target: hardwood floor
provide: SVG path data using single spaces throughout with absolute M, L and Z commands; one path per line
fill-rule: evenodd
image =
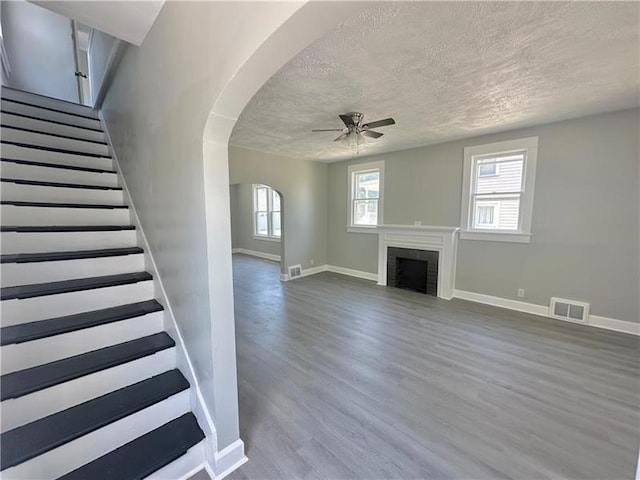
M 458 300 L 448 301 L 327 272 L 285 283 L 278 282 L 279 265 L 251 257 L 234 254 L 234 273 L 241 435 L 250 461 L 227 478 L 236 479 L 522 478 L 631 479 L 635 474 L 640 434 L 639 429 L 640 348 L 639 338 Z

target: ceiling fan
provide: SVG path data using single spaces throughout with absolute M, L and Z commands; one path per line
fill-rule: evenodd
M 367 123 L 363 123 L 364 114 L 357 112 L 350 112 L 350 113 L 338 115 L 345 125 L 345 127 L 340 129 L 316 129 L 311 132 L 338 131 L 343 133 L 333 140 L 336 141 L 347 141 L 354 137 L 356 138 L 358 143 L 363 142 L 363 137 L 367 137 L 376 139 L 382 136 L 383 134 L 370 129 L 396 124 L 394 118 L 389 118 Z

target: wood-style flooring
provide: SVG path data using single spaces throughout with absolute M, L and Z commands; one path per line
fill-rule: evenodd
M 233 255 L 241 435 L 250 461 L 227 478 L 234 479 L 478 479 L 513 478 L 634 479 L 640 437 L 639 428 L 640 348 L 636 337 L 458 300 L 449 301 L 327 272 L 285 283 L 278 281 L 279 265 L 244 255 Z

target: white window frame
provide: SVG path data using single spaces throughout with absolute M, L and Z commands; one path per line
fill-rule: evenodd
M 348 166 L 348 208 L 349 216 L 347 228 L 347 232 L 358 233 L 377 233 L 377 227 L 383 224 L 384 198 L 384 171 L 385 165 L 384 161 L 379 161 L 352 165 Z M 354 179 L 357 174 L 365 173 L 378 170 L 380 180 L 379 187 L 378 208 L 378 216 L 376 225 L 360 225 L 354 224 L 355 183 Z
M 476 208 L 485 207 L 489 207 L 493 208 L 493 223 L 491 224 L 481 224 L 484 225 L 491 225 L 491 227 L 488 227 L 493 230 L 497 229 L 498 222 L 500 214 L 500 203 L 496 201 L 497 202 L 484 202 L 487 204 L 483 205 L 477 205 L 476 203 Z
M 253 238 L 257 240 L 262 240 L 276 242 L 281 242 L 281 236 L 276 236 L 272 234 L 273 230 L 272 215 L 275 210 L 273 210 L 273 199 L 272 192 L 279 195 L 277 191 L 268 185 L 254 184 L 252 186 L 252 208 L 253 214 L 252 218 L 253 224 Z M 257 190 L 262 188 L 267 189 L 267 217 L 268 235 L 262 235 L 257 232 L 257 216 L 259 212 L 257 209 Z M 281 231 L 282 229 L 282 199 L 280 199 L 280 207 Z
M 528 137 L 519 139 L 489 144 L 472 146 L 464 148 L 463 182 L 462 189 L 461 216 L 460 225 L 461 229 L 460 238 L 469 240 L 501 241 L 506 242 L 529 243 L 532 235 L 531 230 L 534 196 L 538 146 L 538 137 Z M 479 160 L 488 156 L 501 156 L 520 152 L 524 153 L 522 190 L 520 196 L 519 224 L 517 230 L 481 229 L 473 228 L 472 189 L 474 185 L 476 165 Z

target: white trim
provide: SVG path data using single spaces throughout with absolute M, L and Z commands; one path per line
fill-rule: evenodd
M 232 249 L 232 254 L 238 253 L 252 256 L 276 262 L 280 262 L 282 258 L 278 255 L 261 252 L 247 249 L 239 248 Z
M 377 234 L 378 232 L 378 226 L 347 226 L 347 232 L 350 233 L 358 233 L 373 234 Z
M 454 297 L 470 301 L 535 315 L 547 318 L 557 319 L 561 321 L 568 321 L 580 325 L 586 325 L 598 328 L 632 334 L 640 337 L 640 324 L 632 322 L 594 315 L 589 315 L 587 323 L 579 322 L 573 322 L 567 319 L 561 319 L 549 316 L 549 307 L 510 299 L 461 290 L 454 289 Z
M 347 211 L 349 212 L 348 228 L 357 229 L 375 229 L 376 226 L 357 225 L 353 223 L 353 219 L 354 185 L 353 180 L 354 174 L 368 171 L 379 170 L 379 174 L 380 178 L 379 183 L 378 212 L 378 216 L 377 221 L 378 225 L 383 224 L 384 198 L 384 187 L 385 165 L 385 161 L 376 161 L 374 162 L 362 163 L 350 165 L 348 168 L 348 207 Z M 361 230 L 353 230 L 357 231 Z
M 205 455 L 205 462 L 208 457 L 207 451 L 217 452 L 217 435 L 214 423 L 205 403 L 196 374 L 182 335 L 177 323 L 161 277 L 153 256 L 134 204 L 121 169 L 116 152 L 113 147 L 107 125 L 100 110 L 99 116 L 112 157 L 114 167 L 118 174 L 121 184 L 125 202 L 129 207 L 132 223 L 136 228 L 138 239 L 142 244 L 146 260 L 145 264 L 153 277 L 154 285 L 158 287 L 155 291 L 155 296 L 165 309 L 164 322 L 164 329 L 170 333 L 175 342 L 176 358 L 176 365 L 189 381 L 191 394 L 191 409 L 206 436 Z
M 463 230 L 460 238 L 466 240 L 482 240 L 506 242 L 530 243 L 534 195 L 538 145 L 538 137 L 529 137 L 488 144 L 464 147 L 463 177 L 460 224 Z M 523 182 L 520 197 L 519 229 L 514 232 L 504 230 L 490 231 L 485 231 L 472 228 L 472 218 L 471 205 L 472 201 L 471 188 L 475 173 L 474 164 L 474 157 L 489 155 L 501 155 L 519 151 L 525 151 L 524 160 Z
M 254 233 L 253 239 L 256 240 L 267 241 L 276 243 L 280 243 L 281 242 L 281 238 L 279 237 L 267 236 L 255 235 Z
M 220 451 L 214 454 L 214 465 L 206 470 L 214 480 L 219 480 L 225 477 L 247 462 L 248 460 L 244 452 L 244 445 L 243 440 L 239 439 L 234 442 Z
M 330 265 L 327 266 L 327 271 L 363 279 L 373 281 L 377 281 L 378 277 L 378 274 L 351 269 Z

